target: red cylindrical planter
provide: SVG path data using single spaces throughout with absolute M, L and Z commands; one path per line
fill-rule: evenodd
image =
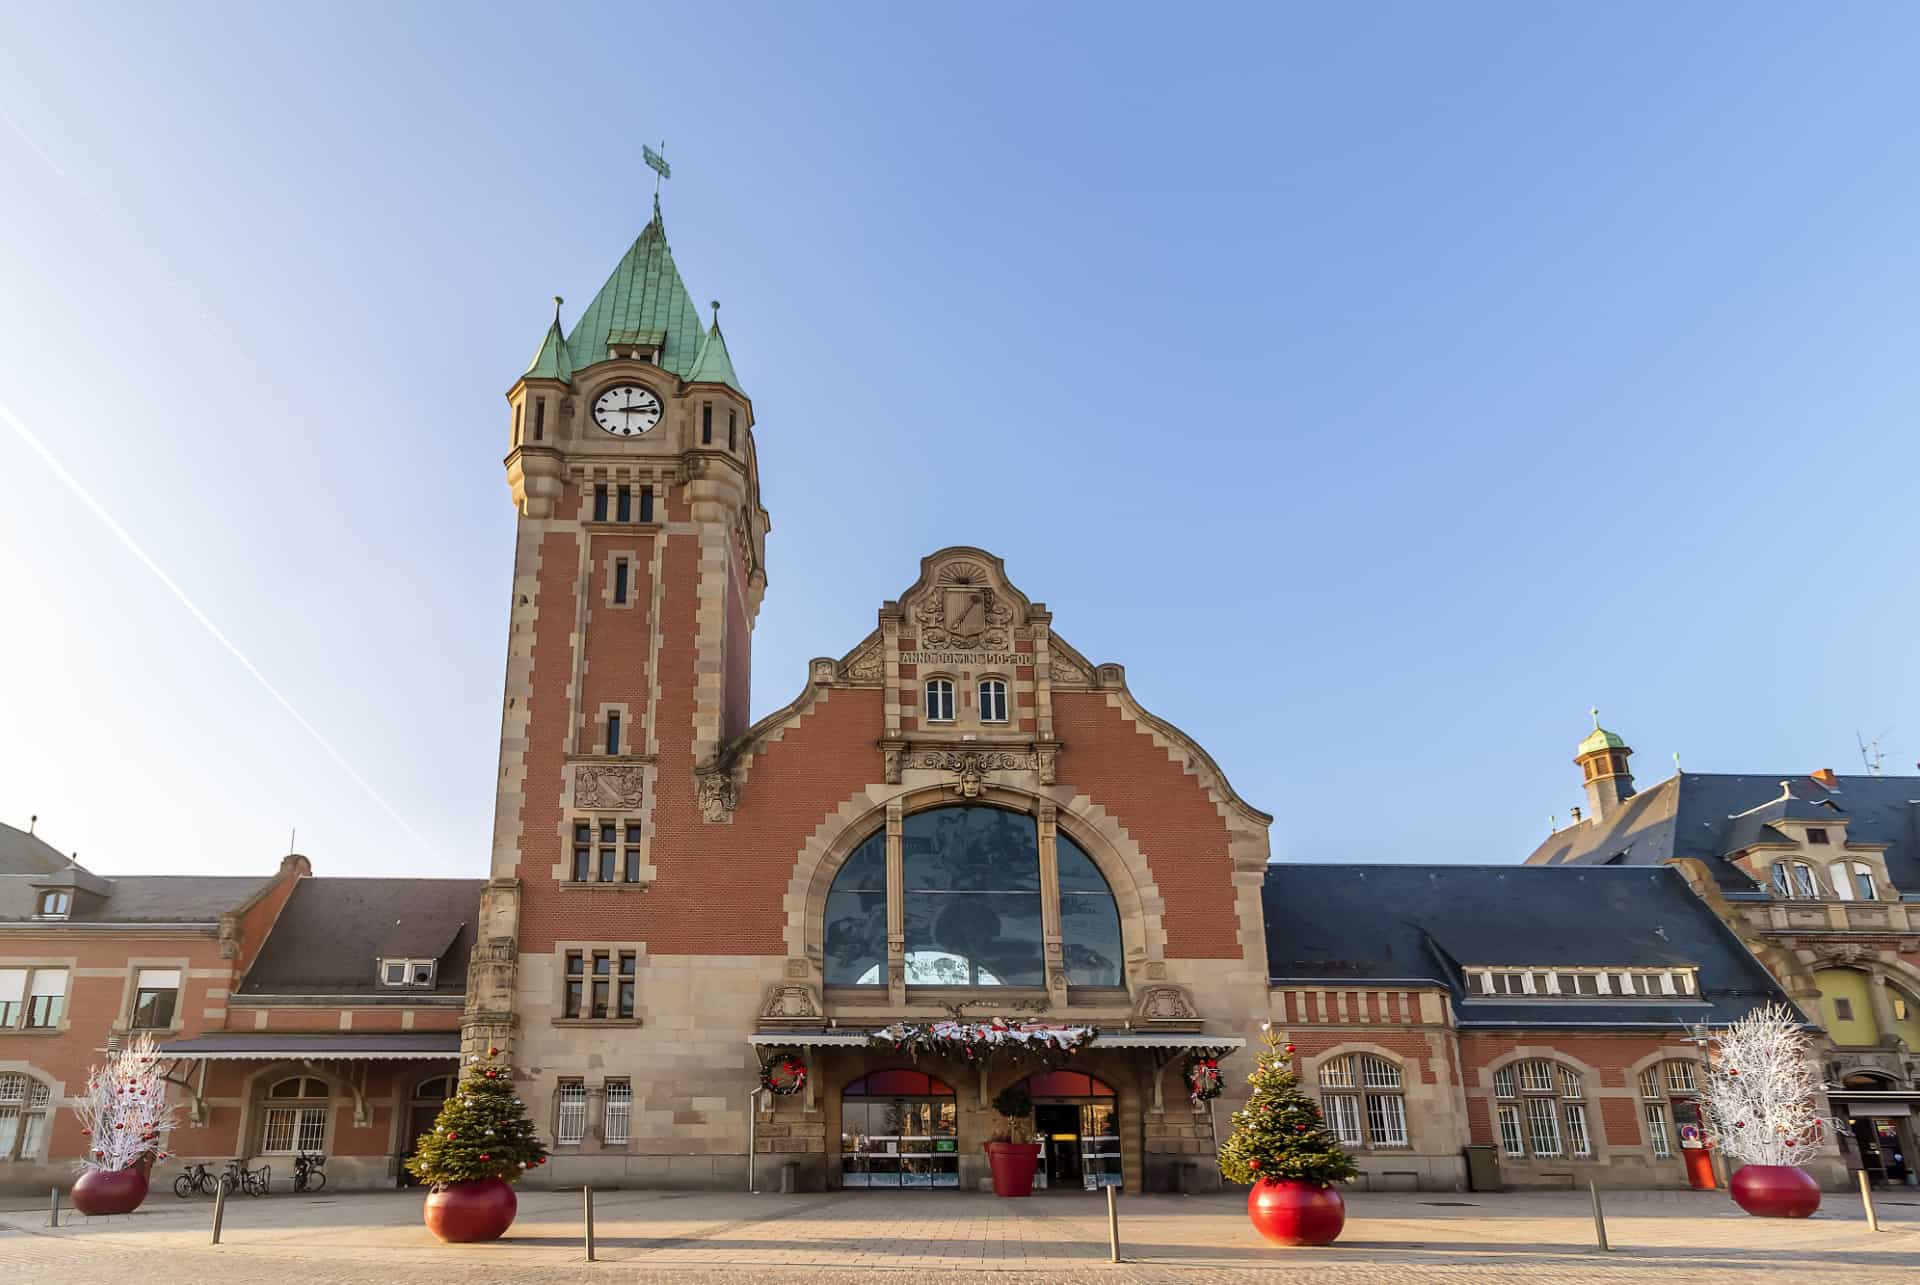
M 1732 1197 L 1746 1212 L 1758 1216 L 1802 1218 L 1811 1216 L 1820 1206 L 1821 1194 L 1816 1180 L 1804 1170 L 1796 1166 L 1747 1164 L 1734 1173 L 1729 1184 Z
M 1248 1196 L 1248 1215 L 1256 1230 L 1268 1241 L 1282 1246 L 1312 1246 L 1329 1244 L 1339 1236 L 1344 1227 L 1345 1211 L 1344 1199 L 1337 1188 L 1300 1180 L 1262 1180 L 1253 1187 Z
M 517 1199 L 511 1185 L 498 1177 L 434 1187 L 426 1198 L 424 1216 L 425 1225 L 440 1241 L 452 1243 L 476 1242 L 497 1239 L 510 1227 L 517 1213 Z
M 1041 1148 L 1037 1143 L 987 1142 L 985 1147 L 990 1163 L 994 1194 L 1004 1197 L 1025 1197 L 1031 1195 L 1036 1164 Z
M 92 1169 L 82 1174 L 72 1187 L 70 1197 L 72 1207 L 82 1214 L 90 1216 L 129 1214 L 142 1203 L 148 1193 L 148 1182 L 139 1167 L 115 1171 Z

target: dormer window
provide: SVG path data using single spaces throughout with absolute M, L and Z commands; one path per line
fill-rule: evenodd
M 1862 861 L 1835 861 L 1829 867 L 1829 874 L 1838 897 L 1842 900 L 1876 901 L 1877 896 L 1872 869 Z
M 35 917 L 45 919 L 65 919 L 70 916 L 72 901 L 71 891 L 61 890 L 50 890 L 41 893 L 37 901 Z
M 1625 997 L 1691 996 L 1697 994 L 1694 972 L 1690 967 L 1611 969 L 1590 967 L 1553 969 L 1470 969 L 1469 998 L 1523 997 L 1527 999 L 1614 999 Z
M 1824 846 L 1829 844 L 1828 831 L 1824 828 L 1813 827 L 1806 830 L 1806 842 L 1810 845 L 1819 845 Z
M 1772 867 L 1772 880 L 1775 894 L 1780 897 L 1794 899 L 1818 899 L 1823 893 L 1812 867 L 1802 862 L 1779 862 Z
M 398 988 L 430 988 L 435 984 L 436 961 L 426 959 L 386 958 L 381 961 L 381 981 L 384 986 Z

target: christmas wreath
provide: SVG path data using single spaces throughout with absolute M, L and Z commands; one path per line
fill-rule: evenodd
M 1222 1091 L 1223 1078 L 1217 1057 L 1195 1055 L 1187 1060 L 1184 1073 L 1190 1099 L 1194 1106 L 1216 1099 Z
M 806 1064 L 797 1056 L 789 1052 L 774 1055 L 763 1060 L 761 1066 L 761 1083 L 763 1088 L 778 1096 L 787 1096 L 800 1092 L 805 1086 L 808 1074 Z

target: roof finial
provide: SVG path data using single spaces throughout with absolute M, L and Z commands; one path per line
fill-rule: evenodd
M 1600 712 L 1597 706 L 1592 706 L 1589 711 L 1594 723 L 1594 730 L 1601 730 L 1600 723 Z
M 1672 757 L 1676 773 L 1678 775 L 1681 771 L 1681 757 L 1680 752 L 1676 751 L 1672 753 Z
M 710 304 L 713 311 L 712 326 L 717 329 L 718 325 L 718 312 L 721 305 L 719 300 L 711 300 Z
M 1549 819 L 1549 833 L 1557 833 L 1557 814 L 1550 814 Z
M 37 814 L 30 816 L 30 825 L 29 832 L 30 836 L 34 834 L 37 826 Z
M 560 310 L 564 300 L 562 296 L 556 295 L 552 297 L 555 305 L 555 310 L 554 321 L 556 325 L 560 323 Z
M 660 202 L 660 185 L 662 180 L 670 177 L 671 170 L 664 156 L 665 143 L 663 139 L 658 153 L 653 148 L 643 145 L 643 159 L 646 165 L 655 170 L 657 176 L 653 207 L 654 217 L 657 221 L 661 217 Z
M 1778 782 L 1782 789 L 1781 801 L 1794 798 L 1791 787 L 1791 780 L 1787 779 L 1783 779 Z

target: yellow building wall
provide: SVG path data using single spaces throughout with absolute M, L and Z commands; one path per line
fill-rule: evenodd
M 1837 1045 L 1868 1046 L 1879 1044 L 1879 1033 L 1874 1022 L 1869 990 L 1870 980 L 1867 974 L 1847 969 L 1833 969 L 1816 972 L 1815 977 L 1821 993 L 1821 1015 L 1831 1037 Z M 1851 1019 L 1841 1019 L 1835 1000 L 1843 998 L 1849 1002 L 1852 1014 Z
M 1907 1007 L 1907 1015 L 1904 1021 L 1896 1019 L 1893 1032 L 1905 1040 L 1910 1050 L 1920 1050 L 1920 1000 L 1911 989 L 1903 986 L 1896 989 L 1890 988 L 1890 998 L 1898 997 L 1904 999 Z

